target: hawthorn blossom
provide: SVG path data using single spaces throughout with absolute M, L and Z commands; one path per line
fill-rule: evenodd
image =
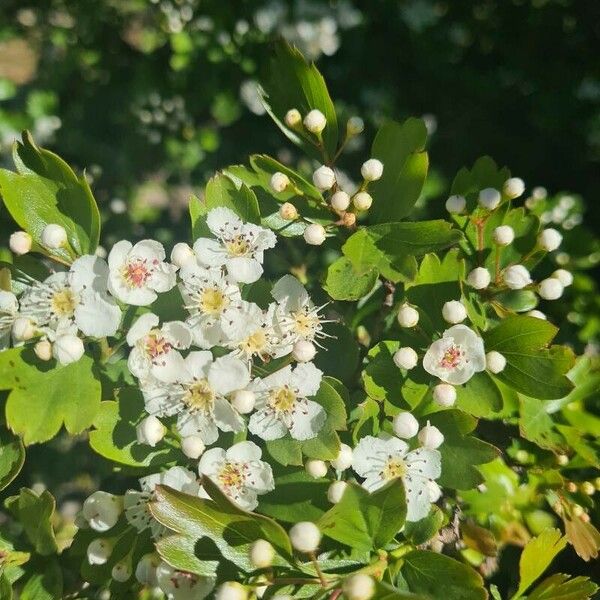
M 216 577 L 203 576 L 197 575 L 189 572 L 178 570 L 162 560 L 156 570 L 156 577 L 158 585 L 168 600 L 201 600 L 207 597 L 215 587 L 216 581 Z
M 320 404 L 307 398 L 317 394 L 321 383 L 322 372 L 311 363 L 298 364 L 293 370 L 290 365 L 262 379 L 256 379 L 249 388 L 256 393 L 256 411 L 250 418 L 247 430 L 265 440 L 274 440 L 284 437 L 288 432 L 293 439 L 304 440 L 314 438 L 323 426 L 327 417 L 326 412 Z
M 423 359 L 423 366 L 426 371 L 447 383 L 455 385 L 461 385 L 465 383 L 476 373 L 485 370 L 485 353 L 483 341 L 473 330 L 466 326 L 459 324 L 444 331 L 442 338 L 432 343 Z
M 217 239 L 199 238 L 194 245 L 194 250 L 201 265 L 207 267 L 226 267 L 228 274 L 234 281 L 244 283 L 252 283 L 258 280 L 263 272 L 262 264 L 264 256 L 264 251 L 274 247 L 276 243 L 276 236 L 272 231 L 251 223 L 243 223 L 239 217 L 230 209 L 223 207 L 218 207 L 208 213 L 206 221 L 210 230 Z
M 258 496 L 273 490 L 275 486 L 271 468 L 269 464 L 261 460 L 262 452 L 258 446 L 249 440 L 232 445 L 227 451 L 221 448 L 213 448 L 206 451 L 200 459 L 198 468 L 200 474 L 209 477 L 228 497 L 245 510 L 254 510 L 258 504 Z
M 441 457 L 439 451 L 421 447 L 410 451 L 407 443 L 395 437 L 384 439 L 365 435 L 354 449 L 352 466 L 355 472 L 364 479 L 362 486 L 370 492 L 374 492 L 394 479 L 401 478 L 405 487 L 407 506 L 407 521 L 417 521 L 428 515 L 431 503 L 437 501 L 441 493 L 435 480 L 441 475 Z
M 133 245 L 129 241 L 123 240 L 116 243 L 112 248 L 108 256 L 109 274 L 108 286 L 111 293 L 118 299 L 127 304 L 138 306 L 145 306 L 155 302 L 158 293 L 167 292 L 176 285 L 176 267 L 165 262 L 166 255 L 162 244 L 154 240 L 144 240 Z
M 218 437 L 218 430 L 238 432 L 244 429 L 244 421 L 225 396 L 237 390 L 244 389 L 250 381 L 250 373 L 247 363 L 230 355 L 223 356 L 214 360 L 210 351 L 196 351 L 190 353 L 184 360 L 176 382 L 164 383 L 157 380 L 151 383 L 143 390 L 147 413 L 159 417 L 177 416 L 177 430 L 184 437 L 198 435 L 206 445 L 214 443 Z
M 0 351 L 9 346 L 12 325 L 17 316 L 19 306 L 17 298 L 12 292 L 0 290 Z

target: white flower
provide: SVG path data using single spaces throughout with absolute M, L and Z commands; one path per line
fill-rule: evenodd
M 289 366 L 285 367 L 263 379 L 256 379 L 251 386 L 256 395 L 256 411 L 250 418 L 248 426 L 249 431 L 265 440 L 273 440 L 283 437 L 289 432 L 293 439 L 302 440 L 310 439 L 316 436 L 325 422 L 327 416 L 321 404 L 306 398 L 313 396 L 318 392 L 321 382 L 322 372 L 311 363 L 301 363 L 293 369 Z
M 550 277 L 541 281 L 539 284 L 538 291 L 539 295 L 544 299 L 549 300 L 555 300 L 561 297 L 564 291 L 564 287 L 560 280 L 554 277 Z
M 166 595 L 168 600 L 201 600 L 207 597 L 215 587 L 216 579 L 212 577 L 202 576 L 187 572 L 178 570 L 164 562 L 161 562 L 156 571 L 157 582 L 160 588 Z
M 374 579 L 370 576 L 363 573 L 358 573 L 348 576 L 344 581 L 342 589 L 347 600 L 370 600 L 375 594 L 376 589 Z
M 574 279 L 572 273 L 564 269 L 558 269 L 553 272 L 552 276 L 560 281 L 564 288 L 572 285 Z
M 47 224 L 41 232 L 41 242 L 46 248 L 57 249 L 66 245 L 67 241 L 67 234 L 65 229 L 61 225 L 55 224 Z
M 270 179 L 270 186 L 273 191 L 280 193 L 284 191 L 290 184 L 289 178 L 286 174 L 279 172 L 275 172 Z
M 455 387 L 449 384 L 443 383 L 436 385 L 433 389 L 433 398 L 436 403 L 440 406 L 445 407 L 449 407 L 454 405 L 456 401 L 457 395 Z
M 17 298 L 12 292 L 0 290 L 0 351 L 9 345 L 11 330 L 14 322 L 17 317 L 19 307 Z
M 154 538 L 157 539 L 163 535 L 166 530 L 152 515 L 149 508 L 149 503 L 153 501 L 156 485 L 165 485 L 182 492 L 195 496 L 200 495 L 200 486 L 194 473 L 180 466 L 175 466 L 163 472 L 150 475 L 138 480 L 142 491 L 128 490 L 123 498 L 126 520 L 140 532 L 150 528 Z
M 525 184 L 522 179 L 517 177 L 513 177 L 506 180 L 503 186 L 503 192 L 508 198 L 513 199 L 520 197 L 524 193 L 525 189 Z
M 274 483 L 272 471 L 269 464 L 261 460 L 262 453 L 260 448 L 252 442 L 244 441 L 233 445 L 227 451 L 221 448 L 213 448 L 206 451 L 201 458 L 198 467 L 200 474 L 208 477 L 230 498 L 244 510 L 253 510 L 258 504 L 258 496 L 266 493 L 274 489 Z
M 442 309 L 442 313 L 444 320 L 451 324 L 455 324 L 460 323 L 466 319 L 467 315 L 466 307 L 459 301 L 449 301 L 444 304 Z
M 486 354 L 486 367 L 491 373 L 495 374 L 499 373 L 503 371 L 505 367 L 507 362 L 505 357 L 500 353 L 496 351 L 491 351 Z
M 83 355 L 85 351 L 83 341 L 76 335 L 69 333 L 57 336 L 52 346 L 52 353 L 54 358 L 61 364 L 66 365 L 78 361 Z
M 250 559 L 253 565 L 258 568 L 265 568 L 272 565 L 275 555 L 275 551 L 272 545 L 267 541 L 263 539 L 258 539 L 250 546 Z
M 317 109 L 313 109 L 305 116 L 303 122 L 306 129 L 312 133 L 318 134 L 322 132 L 325 127 L 327 123 L 326 117 L 321 111 Z
M 285 123 L 288 127 L 293 128 L 297 127 L 300 123 L 302 119 L 300 113 L 297 109 L 293 108 L 293 109 L 288 110 L 284 118 Z
M 83 504 L 82 511 L 83 516 L 93 530 L 100 532 L 104 532 L 112 528 L 117 522 L 123 510 L 123 498 L 103 491 L 96 491 L 85 500 Z
M 432 343 L 427 351 L 423 360 L 423 366 L 426 371 L 447 383 L 458 385 L 465 383 L 476 373 L 485 370 L 485 354 L 483 341 L 475 332 L 465 325 L 456 325 L 444 331 L 442 338 Z
M 321 191 L 325 191 L 331 189 L 336 182 L 336 177 L 334 171 L 329 167 L 323 165 L 314 171 L 312 179 L 315 186 Z
M 121 301 L 127 304 L 139 306 L 145 306 L 155 302 L 158 293 L 167 292 L 176 285 L 176 267 L 165 262 L 166 255 L 162 244 L 153 240 L 144 240 L 133 245 L 129 241 L 123 240 L 116 243 L 112 248 L 108 256 L 109 272 L 109 291 Z
M 469 272 L 467 279 L 467 283 L 475 289 L 479 290 L 484 289 L 488 287 L 491 281 L 491 274 L 486 268 L 482 267 L 478 267 Z
M 444 437 L 440 430 L 436 427 L 431 425 L 428 420 L 426 426 L 422 428 L 418 435 L 418 438 L 423 447 L 432 450 L 438 448 L 444 441 Z
M 514 230 L 511 226 L 507 225 L 503 225 L 495 228 L 492 234 L 495 243 L 500 246 L 506 246 L 510 245 L 513 241 L 515 236 Z
M 276 245 L 276 236 L 272 231 L 251 223 L 245 223 L 230 209 L 223 207 L 218 207 L 208 213 L 206 222 L 210 230 L 217 240 L 206 238 L 200 238 L 195 242 L 194 247 L 199 263 L 206 267 L 226 267 L 229 276 L 234 282 L 252 283 L 258 280 L 263 272 L 262 264 L 265 250 L 272 248 Z
M 317 223 L 310 223 L 305 229 L 303 233 L 304 240 L 310 245 L 322 245 L 326 238 L 326 232 L 323 226 Z
M 159 328 L 159 317 L 153 313 L 145 313 L 139 317 L 131 327 L 126 337 L 127 342 L 132 348 L 128 358 L 128 367 L 131 373 L 141 380 L 142 388 L 150 378 L 154 377 L 163 382 L 172 382 L 176 380 L 181 371 L 184 360 L 177 350 L 189 348 L 192 340 L 191 332 L 185 323 L 178 321 L 169 322 L 164 324 Z
M 353 462 L 353 469 L 365 480 L 362 484 L 368 491 L 372 492 L 382 487 L 392 480 L 401 478 L 405 486 L 407 505 L 407 521 L 416 521 L 428 515 L 430 508 L 430 500 L 427 491 L 428 482 L 438 478 L 441 473 L 441 458 L 438 451 L 419 447 L 411 452 L 407 443 L 395 437 L 384 439 L 368 436 L 360 440 L 354 451 Z
M 362 191 L 354 195 L 352 199 L 353 204 L 356 209 L 360 211 L 365 211 L 369 209 L 372 204 L 373 198 L 368 192 Z
M 291 221 L 298 218 L 298 212 L 296 208 L 293 204 L 289 202 L 284 202 L 281 206 L 279 210 L 279 214 L 283 220 Z
M 329 487 L 327 493 L 327 498 L 332 504 L 336 504 L 340 502 L 346 489 L 348 484 L 344 481 L 334 481 Z
M 332 467 L 338 471 L 343 471 L 347 469 L 351 466 L 353 453 L 352 448 L 348 445 L 344 443 L 341 443 L 339 452 L 336 458 L 331 461 Z
M 400 308 L 397 315 L 397 319 L 400 326 L 404 328 L 410 328 L 414 327 L 418 324 L 419 320 L 419 314 L 417 310 L 413 307 L 407 304 L 403 304 Z
M 481 207 L 491 211 L 495 209 L 500 204 L 501 200 L 501 195 L 499 191 L 493 188 L 486 188 L 481 190 L 478 197 L 478 201 Z
M 196 259 L 195 253 L 192 248 L 186 243 L 182 242 L 175 244 L 171 252 L 171 262 L 176 266 L 180 268 L 189 262 Z
M 504 269 L 502 277 L 505 284 L 511 289 L 516 290 L 521 289 L 532 283 L 532 280 L 529 271 L 523 265 L 517 264 L 508 267 Z
M 445 207 L 448 212 L 452 214 L 459 214 L 465 211 L 466 205 L 466 200 L 463 196 L 459 195 L 452 195 L 446 200 Z
M 12 233 L 9 239 L 9 247 L 12 252 L 18 255 L 23 255 L 27 253 L 31 250 L 32 244 L 32 240 L 31 235 L 24 231 L 19 231 Z
M 313 478 L 317 479 L 325 477 L 327 473 L 327 465 L 324 461 L 317 459 L 308 459 L 305 464 L 305 470 L 308 475 Z
M 340 212 L 345 211 L 349 207 L 350 201 L 350 196 L 345 192 L 341 190 L 337 190 L 331 197 L 330 201 L 331 205 L 335 210 Z
M 409 412 L 401 412 L 395 416 L 392 425 L 395 435 L 400 438 L 409 439 L 417 435 L 419 428 L 419 424 L 416 418 Z
M 155 416 L 151 415 L 142 420 L 136 427 L 136 435 L 138 443 L 148 445 L 152 447 L 156 446 L 156 444 L 162 440 L 166 432 L 166 427 Z
M 393 360 L 397 367 L 408 370 L 413 369 L 417 365 L 418 361 L 418 356 L 416 352 L 413 348 L 407 347 L 402 347 L 395 352 L 393 356 Z
M 218 430 L 238 432 L 243 429 L 244 422 L 227 398 L 228 394 L 246 387 L 250 380 L 250 375 L 247 363 L 231 355 L 226 355 L 214 360 L 210 351 L 193 351 L 185 358 L 180 366 L 176 381 L 167 384 L 156 381 L 143 389 L 146 410 L 149 414 L 162 417 L 177 415 L 177 430 L 184 437 L 198 435 L 205 445 L 213 444 L 218 438 Z
M 383 171 L 384 166 L 382 162 L 377 159 L 372 158 L 364 162 L 361 167 L 361 173 L 365 181 L 375 181 L 381 178 Z
M 290 540 L 293 548 L 301 552 L 310 553 L 316 550 L 321 540 L 321 533 L 316 524 L 306 521 L 297 523 L 290 529 L 289 534 Z
M 538 239 L 538 243 L 541 248 L 549 252 L 556 250 L 560 245 L 562 241 L 562 236 L 557 230 L 552 228 L 549 228 L 544 230 L 539 234 Z

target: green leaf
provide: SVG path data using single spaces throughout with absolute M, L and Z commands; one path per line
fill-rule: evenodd
M 10 509 L 18 518 L 23 527 L 27 537 L 37 553 L 46 556 L 57 553 L 58 548 L 51 521 L 55 510 L 55 501 L 53 497 L 47 490 L 38 495 L 28 488 L 22 488 L 19 495 L 10 499 Z
M 433 552 L 416 550 L 403 557 L 404 562 L 401 571 L 411 591 L 416 593 L 425 595 L 433 599 L 444 598 L 444 600 L 487 600 L 487 594 L 481 576 L 470 567 L 447 556 Z
M 4 574 L 5 573 L 0 573 L 0 597 L 4 600 L 12 600 L 13 597 L 12 586 L 11 584 Z
M 476 417 L 482 417 L 488 419 L 493 419 L 503 406 L 502 395 L 492 377 L 485 371 L 474 375 L 465 385 L 456 387 L 457 395 L 457 407 L 462 410 Z
M 443 525 L 446 520 L 444 513 L 437 506 L 433 505 L 429 515 L 417 521 L 407 522 L 404 527 L 403 533 L 406 538 L 416 546 L 423 544 L 430 540 L 439 530 Z
M 565 375 L 574 364 L 575 358 L 571 349 L 561 346 L 545 347 L 552 341 L 558 330 L 555 326 L 544 320 L 525 316 L 514 316 L 502 320 L 499 325 L 484 334 L 486 351 L 497 351 L 504 355 L 507 360 L 506 368 L 496 377 L 510 387 L 528 396 L 540 399 L 548 399 L 561 398 L 569 393 L 574 386 Z
M 520 405 L 519 426 L 521 434 L 524 438 L 535 443 L 540 447 L 558 452 L 565 451 L 565 439 L 556 431 L 554 422 L 547 412 L 545 403 L 535 398 L 519 395 Z
M 427 175 L 428 165 L 428 156 L 424 150 L 427 138 L 427 131 L 423 119 L 410 118 L 402 124 L 391 121 L 382 125 L 377 133 L 372 146 L 371 156 L 382 161 L 385 167 L 381 179 L 370 184 L 369 189 L 374 201 L 369 213 L 372 222 L 381 223 L 398 221 L 409 214 L 419 197 Z
M 324 325 L 324 332 L 328 335 L 333 336 L 322 340 L 324 351 L 318 352 L 314 360 L 314 364 L 324 372 L 333 377 L 344 382 L 353 383 L 359 359 L 359 346 L 351 330 L 346 326 L 341 323 L 333 323 Z
M 47 441 L 56 435 L 64 423 L 68 432 L 73 435 L 80 433 L 91 425 L 100 405 L 101 386 L 93 372 L 93 359 L 85 355 L 78 361 L 65 366 L 38 365 L 30 348 L 11 349 L 0 353 L 0 389 L 11 390 L 6 403 L 6 413 L 7 423 L 14 432 L 22 436 L 25 445 Z
M 63 597 L 63 577 L 61 569 L 57 561 L 53 559 L 42 566 L 42 572 L 35 573 L 28 579 L 23 588 L 20 596 L 20 600 L 55 600 Z
M 520 581 L 517 593 L 513 596 L 513 600 L 522 596 L 525 591 L 537 580 L 550 565 L 558 553 L 564 549 L 567 543 L 567 538 L 562 536 L 560 530 L 550 528 L 545 530 L 538 536 L 530 540 L 525 547 L 521 555 L 519 567 L 520 577 Z
M 7 487 L 13 481 L 20 471 L 24 463 L 25 457 L 25 450 L 21 439 L 5 429 L 0 428 L 0 491 Z
M 406 512 L 406 502 L 404 488 L 402 480 L 398 479 L 371 494 L 359 485 L 352 482 L 348 484 L 340 502 L 334 506 L 319 519 L 318 525 L 323 534 L 352 548 L 359 551 L 369 551 L 384 548 L 400 530 L 405 522 Z
M 401 394 L 401 390 L 404 380 L 402 373 L 393 360 L 394 353 L 398 350 L 400 343 L 396 341 L 382 341 L 368 351 L 368 362 L 362 374 L 363 385 L 365 390 L 370 397 L 378 401 L 389 400 L 393 401 L 399 398 Z
M 506 167 L 499 169 L 494 160 L 487 155 L 476 160 L 472 169 L 462 168 L 456 176 L 451 187 L 451 194 L 466 195 L 477 192 L 484 188 L 491 187 L 501 191 L 503 187 L 504 182 L 510 177 L 510 173 Z
M 324 287 L 325 291 L 335 300 L 355 301 L 366 295 L 371 291 L 377 280 L 379 274 L 376 269 L 372 268 L 363 270 L 357 270 L 349 259 L 345 257 L 340 257 L 330 265 L 327 271 Z
M 373 595 L 373 600 L 429 600 L 422 595 L 412 594 L 414 593 L 399 590 L 387 583 L 378 581 L 376 584 L 376 592 L 374 597 Z
M 549 577 L 539 584 L 527 597 L 528 600 L 590 600 L 598 590 L 598 586 L 588 578 L 583 576 L 572 578 L 568 575 L 558 573 Z
M 93 254 L 98 244 L 100 232 L 100 217 L 97 205 L 85 177 L 78 177 L 62 159 L 50 151 L 38 148 L 29 133 L 23 133 L 23 142 L 15 142 L 13 157 L 18 172 L 0 170 L 0 191 L 6 207 L 15 221 L 31 235 L 38 248 L 41 244 L 41 233 L 47 224 L 54 223 L 62 225 L 67 232 L 69 243 L 78 255 L 85 254 Z M 69 260 L 69 254 L 63 250 L 53 250 L 51 253 Z

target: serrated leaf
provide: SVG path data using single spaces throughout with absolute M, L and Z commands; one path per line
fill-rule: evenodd
M 482 417 L 488 419 L 493 419 L 502 408 L 502 395 L 495 382 L 491 376 L 485 371 L 474 375 L 465 385 L 456 387 L 457 395 L 457 407 L 462 410 L 476 417 Z
M 63 597 L 63 577 L 61 568 L 56 560 L 52 560 L 41 566 L 41 572 L 37 572 L 31 575 L 24 585 L 20 596 L 20 600 L 55 600 Z
M 7 487 L 13 481 L 20 471 L 23 465 L 25 458 L 25 449 L 20 438 L 14 435 L 10 432 L 0 427 L 0 491 Z
M 531 398 L 523 395 L 519 395 L 520 402 L 519 421 L 519 426 L 521 434 L 524 438 L 535 443 L 542 448 L 553 450 L 557 452 L 565 451 L 565 439 L 556 431 L 554 422 L 551 417 L 547 412 L 545 403 L 535 398 Z
M 11 499 L 10 505 L 11 511 L 15 512 L 24 529 L 26 536 L 37 553 L 46 556 L 54 554 L 58 551 L 58 547 L 52 525 L 52 519 L 55 508 L 55 501 L 53 497 L 47 490 L 39 495 L 27 488 L 22 488 L 19 495 Z
M 463 168 L 459 171 L 454 180 L 451 187 L 451 194 L 456 194 L 465 196 L 485 188 L 490 187 L 501 190 L 504 183 L 510 176 L 510 173 L 506 167 L 499 169 L 494 160 L 487 156 L 483 156 L 476 160 L 476 161 L 471 169 Z
M 439 530 L 447 519 L 444 514 L 437 506 L 433 505 L 430 513 L 424 518 L 417 521 L 407 522 L 404 527 L 403 534 L 410 542 L 417 546 L 425 543 L 431 539 Z
M 378 270 L 371 268 L 364 270 L 357 270 L 351 261 L 345 257 L 340 257 L 330 265 L 327 271 L 324 287 L 325 291 L 335 300 L 355 301 L 366 295 L 371 291 L 377 280 L 379 275 Z
M 534 588 L 528 596 L 528 600 L 589 600 L 598 590 L 598 586 L 586 577 L 576 577 L 571 579 L 569 575 L 558 573 L 549 577 Z

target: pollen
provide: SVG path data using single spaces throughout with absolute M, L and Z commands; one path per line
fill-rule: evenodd
M 152 273 L 151 269 L 147 265 L 147 260 L 137 259 L 127 262 L 123 268 L 122 276 L 126 284 L 131 288 L 142 288 Z
M 202 379 L 195 382 L 189 388 L 184 398 L 184 402 L 193 410 L 205 412 L 210 412 L 213 407 L 215 395 L 207 380 L 206 379 Z
M 53 313 L 59 317 L 72 317 L 76 308 L 77 302 L 75 294 L 67 287 L 56 292 L 52 297 L 51 304 Z
M 460 347 L 460 346 L 453 345 L 444 352 L 439 363 L 440 367 L 447 369 L 454 369 L 458 367 L 462 362 L 464 357 L 464 353 Z
M 249 356 L 256 354 L 260 355 L 263 354 L 266 349 L 268 344 L 267 335 L 263 330 L 259 329 L 248 337 L 240 344 L 240 348 Z
M 225 242 L 225 246 L 230 256 L 238 257 L 246 255 L 250 251 L 251 247 L 247 239 L 242 235 L 238 235 Z
M 221 469 L 218 475 L 218 480 L 221 486 L 227 491 L 232 489 L 238 489 L 243 486 L 245 479 L 245 473 L 242 465 L 230 462 L 226 462 Z
M 382 478 L 386 480 L 390 480 L 402 477 L 407 472 L 407 468 L 405 463 L 402 459 L 398 458 L 390 458 L 384 467 L 381 474 Z
M 271 391 L 269 401 L 270 406 L 278 413 L 288 413 L 292 411 L 296 402 L 296 396 L 292 390 L 286 386 Z
M 154 359 L 169 352 L 173 346 L 161 335 L 159 331 L 155 331 L 148 334 L 145 339 L 145 352 L 150 358 Z
M 224 295 L 222 291 L 217 288 L 208 288 L 201 293 L 198 303 L 200 310 L 204 313 L 214 315 L 219 315 L 226 309 L 229 304 L 229 299 Z

